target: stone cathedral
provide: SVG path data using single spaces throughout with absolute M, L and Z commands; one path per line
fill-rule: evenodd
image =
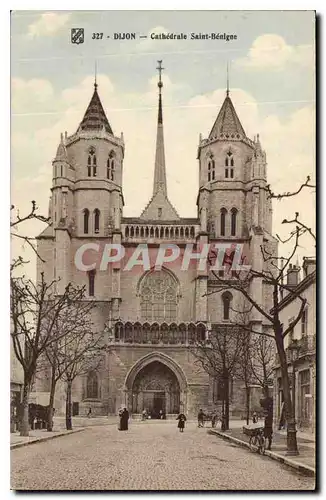
M 38 237 L 38 251 L 44 262 L 38 260 L 38 273 L 44 272 L 46 280 L 59 279 L 56 293 L 61 293 L 69 282 L 86 286 L 88 300 L 94 301 L 93 320 L 96 332 L 104 332 L 107 346 L 100 366 L 76 380 L 73 387 L 73 414 L 85 415 L 91 407 L 93 415 L 114 415 L 122 405 L 127 406 L 132 415 L 139 414 L 146 408 L 154 418 L 161 409 L 170 417 L 181 410 L 191 417 L 201 408 L 208 410 L 219 406 L 221 398 L 218 381 L 207 374 L 193 356 L 190 346 L 198 338 L 207 338 L 210 331 L 225 327 L 230 323 L 233 310 L 244 300 L 236 292 L 212 293 L 218 282 L 210 270 L 200 270 L 196 263 L 183 271 L 178 264 L 167 264 L 158 271 L 154 266 L 145 271 L 138 265 L 131 271 L 124 270 L 125 261 L 118 262 L 104 271 L 97 269 L 87 272 L 75 268 L 74 257 L 79 247 L 87 243 L 121 243 L 129 253 L 141 243 L 147 243 L 153 256 L 161 243 L 176 243 L 184 253 L 187 244 L 220 243 L 241 243 L 246 249 L 247 263 L 258 270 L 264 266 L 260 245 L 267 243 L 275 253 L 277 243 L 272 234 L 272 207 L 264 189 L 267 184 L 266 157 L 258 136 L 253 140 L 248 138 L 231 100 L 229 89 L 213 124 L 206 123 L 211 129 L 206 139 L 200 136 L 197 152 L 199 180 L 196 218 L 181 218 L 169 199 L 166 172 L 164 138 L 161 68 L 159 63 L 158 94 L 158 113 L 152 196 L 139 217 L 124 217 L 123 170 L 125 145 L 123 134 L 117 138 L 101 102 L 97 83 L 83 118 L 74 134 L 63 133 L 53 163 L 53 176 L 49 208 L 50 224 Z M 231 413 L 238 414 L 244 407 L 244 385 L 235 380 L 230 387 Z M 272 301 L 261 279 L 255 278 L 250 283 L 250 294 L 267 308 Z M 55 407 L 57 414 L 64 412 L 65 404 L 64 388 L 59 386 L 56 394 Z M 49 376 L 36 380 L 36 391 L 49 392 Z M 219 270 L 219 278 L 226 280 L 238 279 L 234 272 Z M 252 315 L 256 330 L 267 328 L 262 317 Z M 141 192 L 141 169 L 138 186 Z

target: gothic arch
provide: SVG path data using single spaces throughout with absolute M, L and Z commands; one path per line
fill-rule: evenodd
M 136 362 L 129 371 L 126 377 L 124 391 L 131 391 L 136 377 L 141 370 L 149 364 L 155 361 L 157 361 L 161 363 L 170 369 L 175 375 L 179 383 L 180 389 L 182 391 L 186 391 L 187 387 L 187 380 L 185 375 L 182 369 L 172 358 L 165 354 L 158 352 L 153 352 L 148 354 Z

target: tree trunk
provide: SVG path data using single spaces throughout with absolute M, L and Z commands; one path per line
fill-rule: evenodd
M 246 388 L 246 419 L 247 425 L 249 425 L 250 417 L 250 389 L 247 385 Z
M 263 390 L 264 398 L 270 397 L 269 396 L 269 390 L 267 381 L 266 378 L 263 384 Z
M 280 363 L 282 378 L 283 390 L 284 402 L 287 425 L 287 455 L 298 455 L 299 453 L 297 446 L 296 432 L 296 424 L 294 414 L 294 407 L 292 401 L 289 379 L 288 371 L 288 367 L 284 345 L 283 341 L 282 332 L 277 332 L 276 337 L 276 341 L 277 347 Z
M 52 367 L 51 380 L 50 394 L 49 403 L 48 416 L 47 427 L 47 431 L 52 433 L 53 429 L 53 409 L 55 393 L 56 383 L 55 373 L 55 369 L 56 368 Z
M 225 418 L 225 392 L 223 388 L 222 406 L 222 414 L 221 429 L 223 433 L 226 429 Z
M 30 387 L 30 383 L 24 379 L 23 392 L 22 402 L 21 415 L 20 432 L 20 436 L 29 436 L 29 399 Z
M 66 394 L 66 429 L 68 430 L 72 430 L 72 406 L 71 402 L 72 396 L 72 381 L 68 380 L 70 381 L 67 381 Z
M 230 405 L 229 396 L 229 376 L 227 375 L 225 379 L 225 422 L 226 430 L 229 430 L 229 403 Z

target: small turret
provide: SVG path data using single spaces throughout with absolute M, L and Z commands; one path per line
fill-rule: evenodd
M 60 135 L 60 142 L 56 152 L 55 161 L 68 161 L 68 157 L 62 132 Z

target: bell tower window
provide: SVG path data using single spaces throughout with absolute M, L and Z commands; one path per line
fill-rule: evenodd
M 97 160 L 96 155 L 95 148 L 91 147 L 88 152 L 87 170 L 88 176 L 89 177 L 96 177 L 97 173 Z
M 115 155 L 114 151 L 110 151 L 109 156 L 107 162 L 107 179 L 114 181 L 115 179 Z
M 208 181 L 214 181 L 215 179 L 215 162 L 214 157 L 215 156 L 211 155 L 209 160 L 208 163 Z
M 233 154 L 230 149 L 227 153 L 225 160 L 225 178 L 234 178 L 234 161 Z

